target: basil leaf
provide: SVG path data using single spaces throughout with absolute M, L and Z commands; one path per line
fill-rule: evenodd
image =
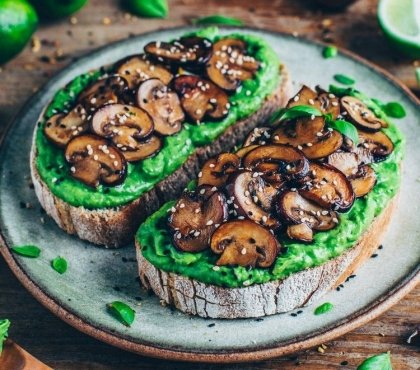
M 192 20 L 192 24 L 197 25 L 219 24 L 224 25 L 241 26 L 244 24 L 243 21 L 237 18 L 224 16 L 215 14 L 216 15 L 212 15 L 204 17 L 199 18 Z
M 165 18 L 168 14 L 168 5 L 167 0 L 124 0 L 123 4 L 127 10 L 134 14 L 138 16 L 149 18 Z
M 10 321 L 7 319 L 0 319 L 0 355 L 1 355 L 3 348 L 3 344 L 6 339 L 8 335 L 8 330 L 10 326 Z
M 349 95 L 353 96 L 354 94 L 358 92 L 357 90 L 352 87 L 340 87 L 332 84 L 330 85 L 329 86 L 329 91 L 334 94 L 338 96 L 342 96 Z
M 135 312 L 131 307 L 124 303 L 119 301 L 115 301 L 113 302 L 108 304 L 107 306 L 110 313 L 118 320 L 122 323 L 127 326 L 131 326 L 135 318 Z
M 404 108 L 400 103 L 396 102 L 391 102 L 382 106 L 382 108 L 389 117 L 396 118 L 403 118 L 407 115 Z
M 328 122 L 329 127 L 333 128 L 334 129 L 347 137 L 352 140 L 355 145 L 359 145 L 359 138 L 357 128 L 351 123 L 347 121 L 343 120 L 335 120 Z
M 60 274 L 64 274 L 67 271 L 68 265 L 67 261 L 63 258 L 61 257 L 57 257 L 51 261 L 51 264 L 52 268 Z
M 317 315 L 323 314 L 328 312 L 333 309 L 333 304 L 327 302 L 319 306 L 314 310 L 314 314 Z
M 290 108 L 284 109 L 279 115 L 278 120 L 283 121 L 281 120 L 292 119 L 301 117 L 314 116 L 322 116 L 322 113 L 316 108 L 312 106 L 308 105 L 297 105 Z
M 373 356 L 367 359 L 357 367 L 357 370 L 392 370 L 392 366 L 390 352 L 386 352 L 378 355 Z
M 283 113 L 284 113 L 286 109 L 284 108 L 280 108 L 272 114 L 272 115 L 269 119 L 268 124 L 271 125 L 272 125 L 278 121 Z
M 15 246 L 10 249 L 13 251 L 13 252 L 22 256 L 33 258 L 38 258 L 41 252 L 41 251 L 37 246 L 31 245 L 26 245 L 22 246 Z
M 336 81 L 342 84 L 347 85 L 353 85 L 355 82 L 356 81 L 352 78 L 348 76 L 341 74 L 337 74 L 333 76 Z
M 322 52 L 324 58 L 327 59 L 336 57 L 338 51 L 336 47 L 332 45 L 328 45 L 330 46 L 326 46 L 323 50 L 323 54 Z

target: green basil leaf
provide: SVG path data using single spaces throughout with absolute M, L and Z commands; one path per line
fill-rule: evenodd
M 314 314 L 317 315 L 323 314 L 328 312 L 333 309 L 333 304 L 327 302 L 319 306 L 314 310 Z
M 242 26 L 244 24 L 243 21 L 237 18 L 224 16 L 216 14 L 208 16 L 199 18 L 192 20 L 192 24 L 197 25 L 219 24 L 222 25 Z
M 6 339 L 8 335 L 8 330 L 10 326 L 10 321 L 7 319 L 0 319 L 0 355 L 1 355 L 3 348 L 3 344 Z
M 341 74 L 337 74 L 333 76 L 336 81 L 342 84 L 347 85 L 351 85 L 355 84 L 355 80 L 352 78 L 348 76 Z
M 269 119 L 268 124 L 271 125 L 272 125 L 278 121 L 280 121 L 279 120 L 281 116 L 284 112 L 287 109 L 283 108 L 280 108 L 272 114 L 272 115 Z
M 343 120 L 334 120 L 336 121 L 332 121 L 328 122 L 329 127 L 339 132 L 347 137 L 352 140 L 355 145 L 359 145 L 359 138 L 357 128 L 351 123 L 347 121 Z
M 136 15 L 141 17 L 152 18 L 165 18 L 168 14 L 168 5 L 167 0 L 124 0 L 124 5 L 127 10 Z
M 400 103 L 396 102 L 391 102 L 382 106 L 382 108 L 389 117 L 396 118 L 403 118 L 407 115 L 404 108 Z
M 119 301 L 115 301 L 113 302 L 108 304 L 107 306 L 110 313 L 118 320 L 122 323 L 127 326 L 131 326 L 135 318 L 135 312 L 131 307 L 124 303 Z
M 342 96 L 349 95 L 353 96 L 354 94 L 358 92 L 357 90 L 352 87 L 341 87 L 331 84 L 329 87 L 329 92 L 341 97 Z
M 22 246 L 15 246 L 10 249 L 13 251 L 13 252 L 22 256 L 33 258 L 38 258 L 41 252 L 41 251 L 37 246 L 31 245 L 26 245 Z
M 336 47 L 332 45 L 328 45 L 330 46 L 326 46 L 323 50 L 323 57 L 326 59 L 333 58 L 337 56 L 338 51 Z
M 63 274 L 67 271 L 68 265 L 67 261 L 63 258 L 61 257 L 57 257 L 51 261 L 51 265 L 54 270 L 61 274 Z
M 297 105 L 290 108 L 284 109 L 280 114 L 278 118 L 278 120 L 283 121 L 281 120 L 292 119 L 301 117 L 314 116 L 322 116 L 322 113 L 316 108 L 312 106 L 308 105 Z
M 357 367 L 357 370 L 392 370 L 392 366 L 390 352 L 385 352 L 387 353 L 382 353 L 378 355 L 373 356 L 367 359 Z

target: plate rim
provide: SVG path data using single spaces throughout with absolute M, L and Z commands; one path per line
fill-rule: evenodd
M 260 349 L 246 350 L 248 349 L 216 352 L 193 351 L 163 348 L 156 345 L 137 343 L 129 340 L 118 334 L 109 332 L 81 318 L 69 310 L 64 308 L 49 295 L 29 277 L 10 250 L 3 233 L 0 228 L 0 253 L 15 276 L 30 294 L 46 308 L 62 320 L 76 329 L 101 341 L 119 348 L 135 353 L 161 359 L 192 362 L 225 363 L 242 362 L 264 360 L 292 353 L 304 349 L 310 348 L 335 338 L 363 325 L 382 314 L 415 288 L 420 281 L 420 265 L 413 269 L 410 274 L 395 284 L 386 294 L 374 301 L 366 307 L 354 313 L 344 320 L 338 322 L 333 325 L 310 334 L 284 342 L 280 346 L 270 345 Z M 87 52 L 72 63 L 67 65 L 52 76 L 35 94 L 31 96 L 10 121 L 0 140 L 0 148 L 8 136 L 12 127 L 24 112 L 26 107 L 33 104 L 44 91 L 70 67 L 77 63 L 82 63 L 93 54 L 99 54 L 106 50 L 133 38 L 124 38 Z M 390 82 L 415 104 L 419 105 L 420 101 L 409 88 L 381 67 L 344 48 L 337 47 L 338 51 L 345 56 L 365 66 Z M 221 29 L 245 32 L 249 30 L 285 37 L 296 38 L 306 43 L 324 47 L 328 44 L 302 36 L 295 37 L 292 33 L 264 29 L 255 27 L 218 27 Z M 191 31 L 200 27 L 180 26 L 153 30 L 136 35 L 134 39 L 166 31 Z

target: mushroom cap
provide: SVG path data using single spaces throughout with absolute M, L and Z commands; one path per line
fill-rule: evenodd
M 355 124 L 360 128 L 365 130 L 374 131 L 378 131 L 383 127 L 387 127 L 387 123 L 383 120 L 376 117 L 374 113 L 360 100 L 354 97 L 350 96 L 345 96 L 340 99 L 341 106 L 343 110 L 347 113 L 346 118 L 350 121 Z
M 240 164 L 240 159 L 236 154 L 232 153 L 223 153 L 215 157 L 207 160 L 202 168 L 201 172 L 198 178 L 198 185 L 209 185 L 213 186 L 220 187 L 224 185 L 229 175 L 234 172 L 239 168 Z

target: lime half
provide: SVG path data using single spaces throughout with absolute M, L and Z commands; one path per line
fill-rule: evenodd
M 420 58 L 420 0 L 381 0 L 378 7 L 378 20 L 383 31 L 390 41 L 398 50 L 407 55 L 414 58 Z

